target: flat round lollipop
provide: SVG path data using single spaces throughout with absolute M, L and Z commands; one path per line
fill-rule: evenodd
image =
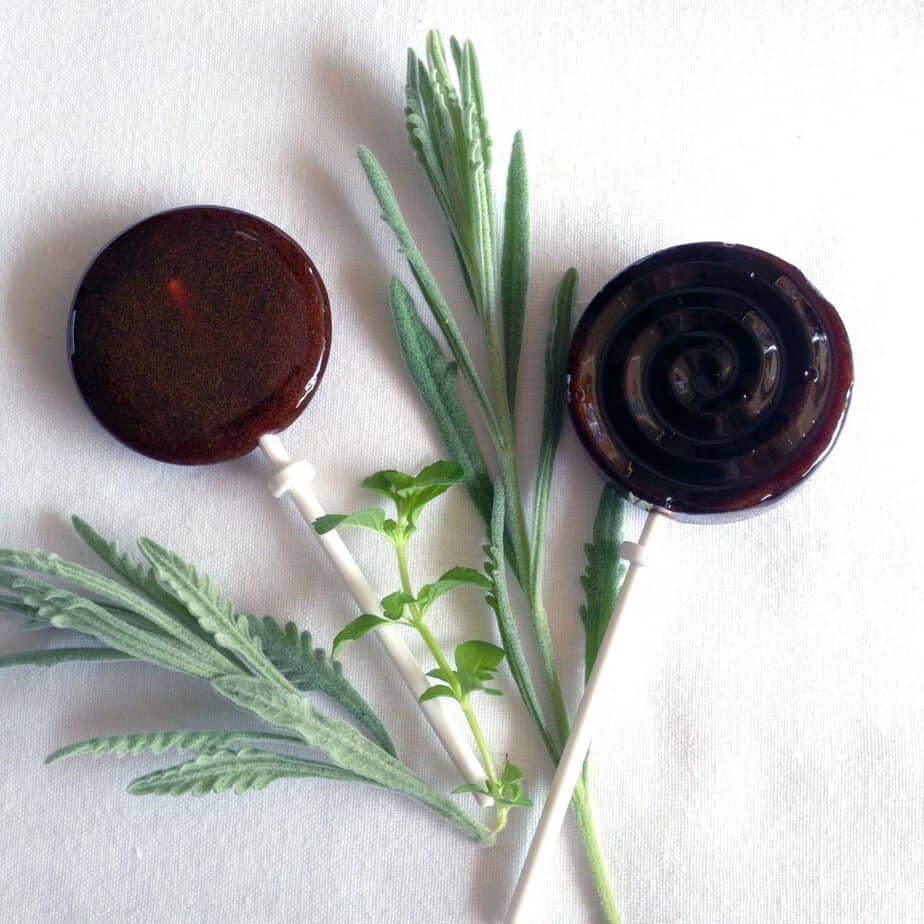
M 320 382 L 329 356 L 331 319 L 327 293 L 316 268 L 301 248 L 278 228 L 254 216 L 227 208 L 191 207 L 156 214 L 124 231 L 94 259 L 81 281 L 74 300 L 70 328 L 70 356 L 75 379 L 91 411 L 112 434 L 134 450 L 164 462 L 202 464 L 224 461 L 256 450 L 260 436 L 286 429 L 307 405 Z
M 668 518 L 697 520 L 736 517 L 765 508 L 804 481 L 832 448 L 847 412 L 853 380 L 852 356 L 847 334 L 837 313 L 796 268 L 769 253 L 739 245 L 699 243 L 669 248 L 645 258 L 616 276 L 591 302 L 578 324 L 572 341 L 568 375 L 569 406 L 578 434 L 598 466 L 649 512 L 638 542 L 624 542 L 619 553 L 629 564 L 615 608 L 601 644 L 507 914 L 507 924 L 522 924 L 535 919 L 527 905 L 530 889 L 561 826 L 605 701 L 602 690 L 619 620 L 648 555 L 651 538 Z
M 261 448 L 277 471 L 269 486 L 277 498 L 288 494 L 309 524 L 325 512 L 312 491 L 313 468 L 305 461 L 293 462 L 277 435 L 302 413 L 321 381 L 330 349 L 331 321 L 328 297 L 317 269 L 298 244 L 272 224 L 252 215 L 221 207 L 187 207 L 157 214 L 129 228 L 103 249 L 87 269 L 75 296 L 69 324 L 69 349 L 75 380 L 90 410 L 109 431 L 130 448 L 158 460 L 186 465 L 222 462 Z M 444 699 L 431 699 L 420 706 L 468 783 L 482 784 L 486 775 Z M 363 612 L 381 614 L 380 601 L 335 530 L 317 537 Z M 417 700 L 431 685 L 397 629 L 387 626 L 377 634 Z
M 739 514 L 775 501 L 810 474 L 834 443 L 846 414 L 853 378 L 851 353 L 846 331 L 835 310 L 795 267 L 764 251 L 738 245 L 699 243 L 667 248 L 640 261 L 616 276 L 591 302 L 574 333 L 569 365 L 569 405 L 578 434 L 598 465 L 636 499 L 680 518 Z

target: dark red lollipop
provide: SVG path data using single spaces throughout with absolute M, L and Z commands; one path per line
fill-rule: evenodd
M 679 518 L 740 515 L 776 500 L 808 476 L 832 447 L 845 417 L 854 377 L 848 336 L 836 311 L 795 267 L 766 252 L 740 245 L 697 243 L 673 247 L 648 256 L 620 273 L 594 298 L 580 320 L 572 342 L 568 378 L 570 410 L 580 438 L 603 471 L 638 500 Z
M 254 451 L 261 436 L 285 429 L 302 412 L 321 380 L 330 348 L 331 322 L 327 293 L 315 266 L 301 248 L 277 227 L 252 215 L 221 207 L 188 207 L 156 214 L 129 228 L 103 249 L 87 269 L 75 296 L 70 322 L 69 349 L 75 380 L 91 411 L 114 436 L 136 451 L 169 463 L 200 464 L 224 461 Z

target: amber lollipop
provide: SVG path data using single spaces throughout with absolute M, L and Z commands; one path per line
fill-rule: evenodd
M 843 425 L 853 383 L 852 356 L 847 334 L 836 311 L 795 267 L 764 251 L 740 245 L 697 243 L 668 248 L 643 259 L 620 273 L 594 298 L 580 320 L 572 341 L 568 374 L 568 396 L 572 419 L 583 443 L 603 472 L 649 512 L 638 543 L 624 542 L 620 554 L 629 564 L 623 587 L 589 679 L 508 912 L 507 924 L 529 920 L 525 909 L 529 888 L 562 824 L 603 703 L 602 689 L 619 619 L 648 555 L 651 538 L 669 518 L 702 522 L 741 517 L 767 508 L 806 480 L 831 449 Z
M 75 380 L 90 410 L 115 437 L 137 452 L 164 462 L 192 465 L 219 463 L 261 449 L 276 470 L 269 487 L 277 498 L 288 494 L 309 524 L 324 513 L 311 485 L 315 471 L 307 461 L 293 462 L 278 435 L 302 413 L 320 385 L 330 349 L 331 319 L 327 293 L 315 266 L 298 244 L 275 226 L 255 216 L 223 207 L 186 207 L 154 215 L 123 232 L 92 261 L 77 289 L 69 324 L 69 351 Z M 467 782 L 481 784 L 485 774 L 443 699 L 431 699 L 420 706 Z M 363 612 L 380 613 L 380 601 L 335 530 L 317 537 Z M 431 685 L 397 630 L 388 626 L 377 634 L 417 699 Z

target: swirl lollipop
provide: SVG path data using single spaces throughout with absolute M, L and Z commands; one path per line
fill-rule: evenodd
M 292 462 L 277 433 L 292 424 L 314 396 L 326 366 L 331 338 L 330 306 L 323 283 L 311 260 L 290 237 L 261 218 L 223 207 L 189 207 L 157 214 L 124 231 L 93 260 L 79 285 L 70 318 L 69 349 L 74 378 L 90 410 L 113 435 L 135 451 L 164 462 L 202 465 L 230 460 L 260 448 L 277 471 L 269 486 L 276 498 L 288 494 L 309 524 L 324 512 L 312 489 L 313 469 L 307 461 Z M 481 784 L 486 775 L 442 699 L 432 699 L 420 706 L 467 782 Z M 338 535 L 333 531 L 317 537 L 363 612 L 381 613 L 380 601 Z M 377 634 L 417 699 L 430 685 L 399 632 L 387 626 Z
M 854 377 L 849 340 L 838 314 L 795 267 L 766 252 L 739 245 L 700 243 L 670 248 L 651 255 L 618 274 L 592 301 L 574 331 L 569 361 L 568 386 L 571 415 L 582 442 L 604 473 L 649 512 L 638 543 L 624 542 L 620 554 L 629 564 L 622 589 L 589 679 L 508 912 L 507 924 L 524 921 L 528 889 L 562 823 L 603 703 L 601 693 L 619 619 L 646 558 L 651 539 L 667 519 L 703 521 L 741 517 L 766 508 L 803 482 L 831 450 L 844 421 Z

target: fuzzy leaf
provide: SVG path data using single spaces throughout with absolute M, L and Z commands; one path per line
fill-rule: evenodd
M 253 634 L 247 617 L 236 613 L 232 604 L 211 581 L 207 575 L 198 573 L 194 567 L 169 550 L 146 538 L 141 538 L 138 544 L 143 554 L 152 565 L 158 582 L 169 588 L 172 593 L 198 621 L 203 630 L 212 636 L 216 644 L 240 658 L 260 675 L 274 681 L 278 680 L 280 675 L 263 653 L 259 636 Z
M 369 734 L 374 740 L 390 754 L 395 754 L 395 746 L 382 723 L 369 705 L 343 675 L 340 663 L 329 658 L 323 649 L 314 647 L 310 631 L 300 631 L 292 621 L 283 626 L 271 617 L 248 616 L 252 634 L 260 639 L 264 655 L 295 688 L 304 692 L 318 692 L 336 703 L 350 714 Z
M 0 668 L 16 666 L 35 666 L 48 667 L 71 662 L 125 661 L 133 659 L 128 655 L 115 649 L 106 647 L 62 647 L 42 650 L 16 652 L 0 655 Z
M 25 603 L 36 608 L 40 617 L 58 628 L 68 628 L 88 635 L 109 647 L 165 668 L 208 679 L 221 676 L 221 669 L 178 641 L 161 633 L 148 630 L 123 619 L 102 607 L 70 592 L 33 579 L 20 579 L 16 582 Z
M 505 551 L 505 500 L 503 486 L 498 484 L 495 492 L 494 505 L 490 522 L 489 543 L 485 548 L 486 556 L 486 571 L 492 582 L 492 591 L 486 597 L 488 603 L 494 611 L 497 619 L 498 630 L 507 659 L 507 663 L 527 711 L 532 718 L 550 755 L 557 761 L 560 750 L 545 721 L 519 637 L 510 602 L 506 574 Z
M 590 676 L 599 648 L 613 612 L 626 571 L 626 564 L 620 559 L 620 549 L 622 544 L 626 502 L 624 497 L 614 485 L 608 483 L 603 489 L 594 523 L 592 542 L 585 546 L 587 565 L 581 581 L 585 594 L 585 603 L 581 606 L 580 613 L 585 633 L 585 679 Z
M 201 754 L 191 761 L 142 776 L 129 785 L 128 792 L 133 795 L 202 795 L 232 791 L 237 795 L 252 790 L 260 790 L 276 780 L 299 778 L 316 778 L 365 783 L 371 782 L 351 772 L 325 763 L 284 756 L 272 752 L 253 749 L 221 750 L 210 753 Z
M 109 607 L 109 612 L 119 617 L 118 610 L 124 610 L 134 616 L 121 620 L 151 630 L 150 634 L 170 636 L 191 652 L 199 659 L 212 665 L 214 675 L 231 672 L 237 666 L 212 645 L 179 621 L 174 616 L 149 600 L 121 584 L 82 566 L 36 548 L 31 552 L 0 550 L 0 566 L 54 577 L 98 599 Z
M 448 362 L 434 337 L 420 319 L 411 296 L 399 280 L 392 278 L 389 288 L 389 303 L 393 313 L 400 346 L 408 369 L 436 425 L 443 443 L 451 458 L 463 468 L 465 486 L 475 505 L 486 521 L 490 518 L 493 488 L 482 454 L 458 394 L 455 364 Z
M 566 399 L 565 377 L 572 324 L 572 315 L 577 283 L 577 272 L 570 268 L 563 276 L 553 298 L 545 358 L 545 389 L 543 423 L 534 499 L 531 544 L 532 551 L 531 576 L 533 584 L 532 593 L 536 599 L 540 598 L 545 555 L 545 540 L 548 517 L 549 498 L 555 458 L 562 430 Z
M 472 837 L 485 842 L 491 838 L 488 830 L 419 778 L 405 765 L 345 723 L 319 715 L 301 696 L 262 679 L 233 675 L 213 680 L 213 686 L 218 693 L 267 722 L 297 732 L 308 745 L 324 753 L 337 765 L 391 789 L 415 798 L 441 815 Z
M 529 270 L 529 220 L 528 181 L 522 132 L 517 132 L 514 137 L 507 177 L 500 279 L 501 315 L 503 328 L 508 400 L 512 412 L 515 406 L 519 363 L 523 338 Z
M 49 764 L 74 756 L 87 755 L 94 757 L 109 756 L 121 758 L 127 755 L 135 756 L 145 753 L 158 755 L 168 750 L 176 750 L 179 754 L 192 751 L 199 753 L 223 749 L 236 742 L 247 740 L 269 741 L 298 745 L 302 744 L 301 739 L 291 736 L 260 732 L 237 732 L 177 730 L 139 733 L 92 738 L 61 748 L 48 756 L 44 763 Z
M 359 156 L 369 183 L 382 209 L 382 217 L 393 231 L 400 247 L 406 258 L 422 294 L 447 343 L 460 370 L 472 389 L 484 415 L 486 426 L 493 437 L 497 434 L 497 420 L 492 406 L 476 371 L 470 354 L 453 315 L 432 274 L 417 247 L 405 222 L 393 190 L 384 172 L 370 150 L 360 147 Z

